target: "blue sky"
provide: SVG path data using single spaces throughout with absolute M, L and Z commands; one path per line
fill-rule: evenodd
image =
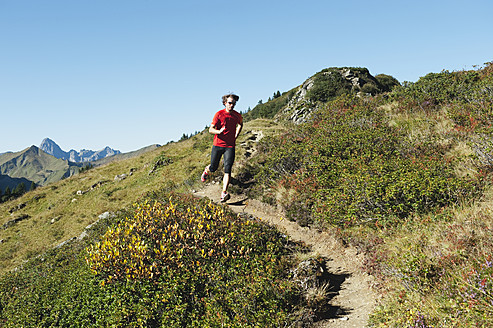
M 231 91 L 241 96 L 236 110 L 244 111 L 255 106 L 261 98 L 264 102 L 277 90 L 284 92 L 303 83 L 306 79 L 324 68 L 346 66 L 367 67 L 373 75 L 382 73 L 394 76 L 400 81 L 416 81 L 427 73 L 471 69 L 493 60 L 493 2 L 489 0 L 445 1 L 315 1 L 311 0 L 299 1 L 252 1 L 62 0 L 0 0 L 0 113 L 1 131 L 0 152 L 19 151 L 32 145 L 39 145 L 45 137 L 51 138 L 65 150 L 101 149 L 107 146 L 127 152 L 155 143 L 162 144 L 202 129 L 210 123 L 215 112 L 222 109 L 221 96 Z

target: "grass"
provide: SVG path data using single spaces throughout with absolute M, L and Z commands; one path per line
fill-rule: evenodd
M 378 233 L 382 241 L 372 249 L 382 255 L 379 263 L 368 263 L 379 269 L 375 270 L 386 296 L 380 307 L 373 315 L 375 327 L 386 327 L 390 321 L 396 326 L 411 327 L 419 320 L 428 322 L 425 326 L 444 327 L 466 327 L 473 326 L 486 327 L 492 325 L 491 314 L 493 310 L 490 276 L 485 275 L 479 280 L 474 280 L 486 269 L 482 263 L 488 260 L 493 252 L 493 240 L 491 233 L 493 226 L 493 208 L 492 187 L 487 187 L 483 199 L 468 205 L 452 209 L 440 216 L 433 216 L 414 218 L 386 233 Z M 464 293 L 470 288 L 475 291 L 468 299 Z M 488 287 L 483 292 L 477 288 L 482 284 Z
M 204 131 L 191 138 L 180 142 L 173 142 L 134 158 L 114 162 L 88 170 L 82 173 L 27 193 L 15 200 L 0 204 L 0 226 L 22 214 L 30 217 L 0 232 L 0 275 L 22 265 L 26 261 L 50 249 L 67 240 L 80 235 L 88 225 L 94 223 L 100 214 L 107 212 L 116 212 L 131 206 L 147 193 L 151 191 L 165 188 L 186 192 L 198 187 L 200 174 L 209 160 L 209 150 L 212 144 L 212 135 Z M 244 162 L 247 149 L 239 144 L 245 144 L 248 148 L 252 141 L 246 140 L 252 136 L 252 131 L 263 130 L 265 135 L 277 133 L 282 127 L 271 120 L 260 119 L 245 123 L 244 129 L 238 140 L 236 168 Z M 173 160 L 170 164 L 157 167 L 154 172 L 150 173 L 156 162 L 163 155 Z M 24 208 L 10 215 L 9 210 L 21 204 L 27 204 Z M 115 180 L 116 175 L 128 174 L 126 179 L 119 181 Z

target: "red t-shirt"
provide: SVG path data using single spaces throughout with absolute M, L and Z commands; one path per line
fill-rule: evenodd
M 219 111 L 215 114 L 212 122 L 212 126 L 217 129 L 221 129 L 222 126 L 226 126 L 226 128 L 222 133 L 218 135 L 214 135 L 213 145 L 221 147 L 234 148 L 236 139 L 235 137 L 237 125 L 243 123 L 242 115 L 234 110 L 232 110 L 228 113 L 225 109 Z

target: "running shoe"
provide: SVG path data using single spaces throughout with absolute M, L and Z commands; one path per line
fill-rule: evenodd
M 209 175 L 207 171 L 207 166 L 204 170 L 204 171 L 201 176 L 201 181 L 204 182 L 206 181 Z
M 221 197 L 221 202 L 224 202 L 230 199 L 230 194 L 226 192 L 222 192 Z

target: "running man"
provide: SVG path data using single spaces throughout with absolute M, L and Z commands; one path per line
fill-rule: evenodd
M 227 94 L 222 97 L 222 101 L 225 108 L 219 111 L 214 116 L 209 131 L 214 137 L 211 153 L 211 161 L 210 165 L 206 166 L 202 175 L 201 179 L 204 183 L 209 175 L 217 170 L 219 165 L 220 160 L 223 155 L 224 168 L 223 187 L 221 197 L 221 203 L 226 201 L 231 198 L 227 191 L 230 182 L 231 172 L 235 157 L 235 142 L 243 127 L 243 119 L 241 114 L 234 110 L 236 103 L 239 99 L 239 96 L 234 94 Z

